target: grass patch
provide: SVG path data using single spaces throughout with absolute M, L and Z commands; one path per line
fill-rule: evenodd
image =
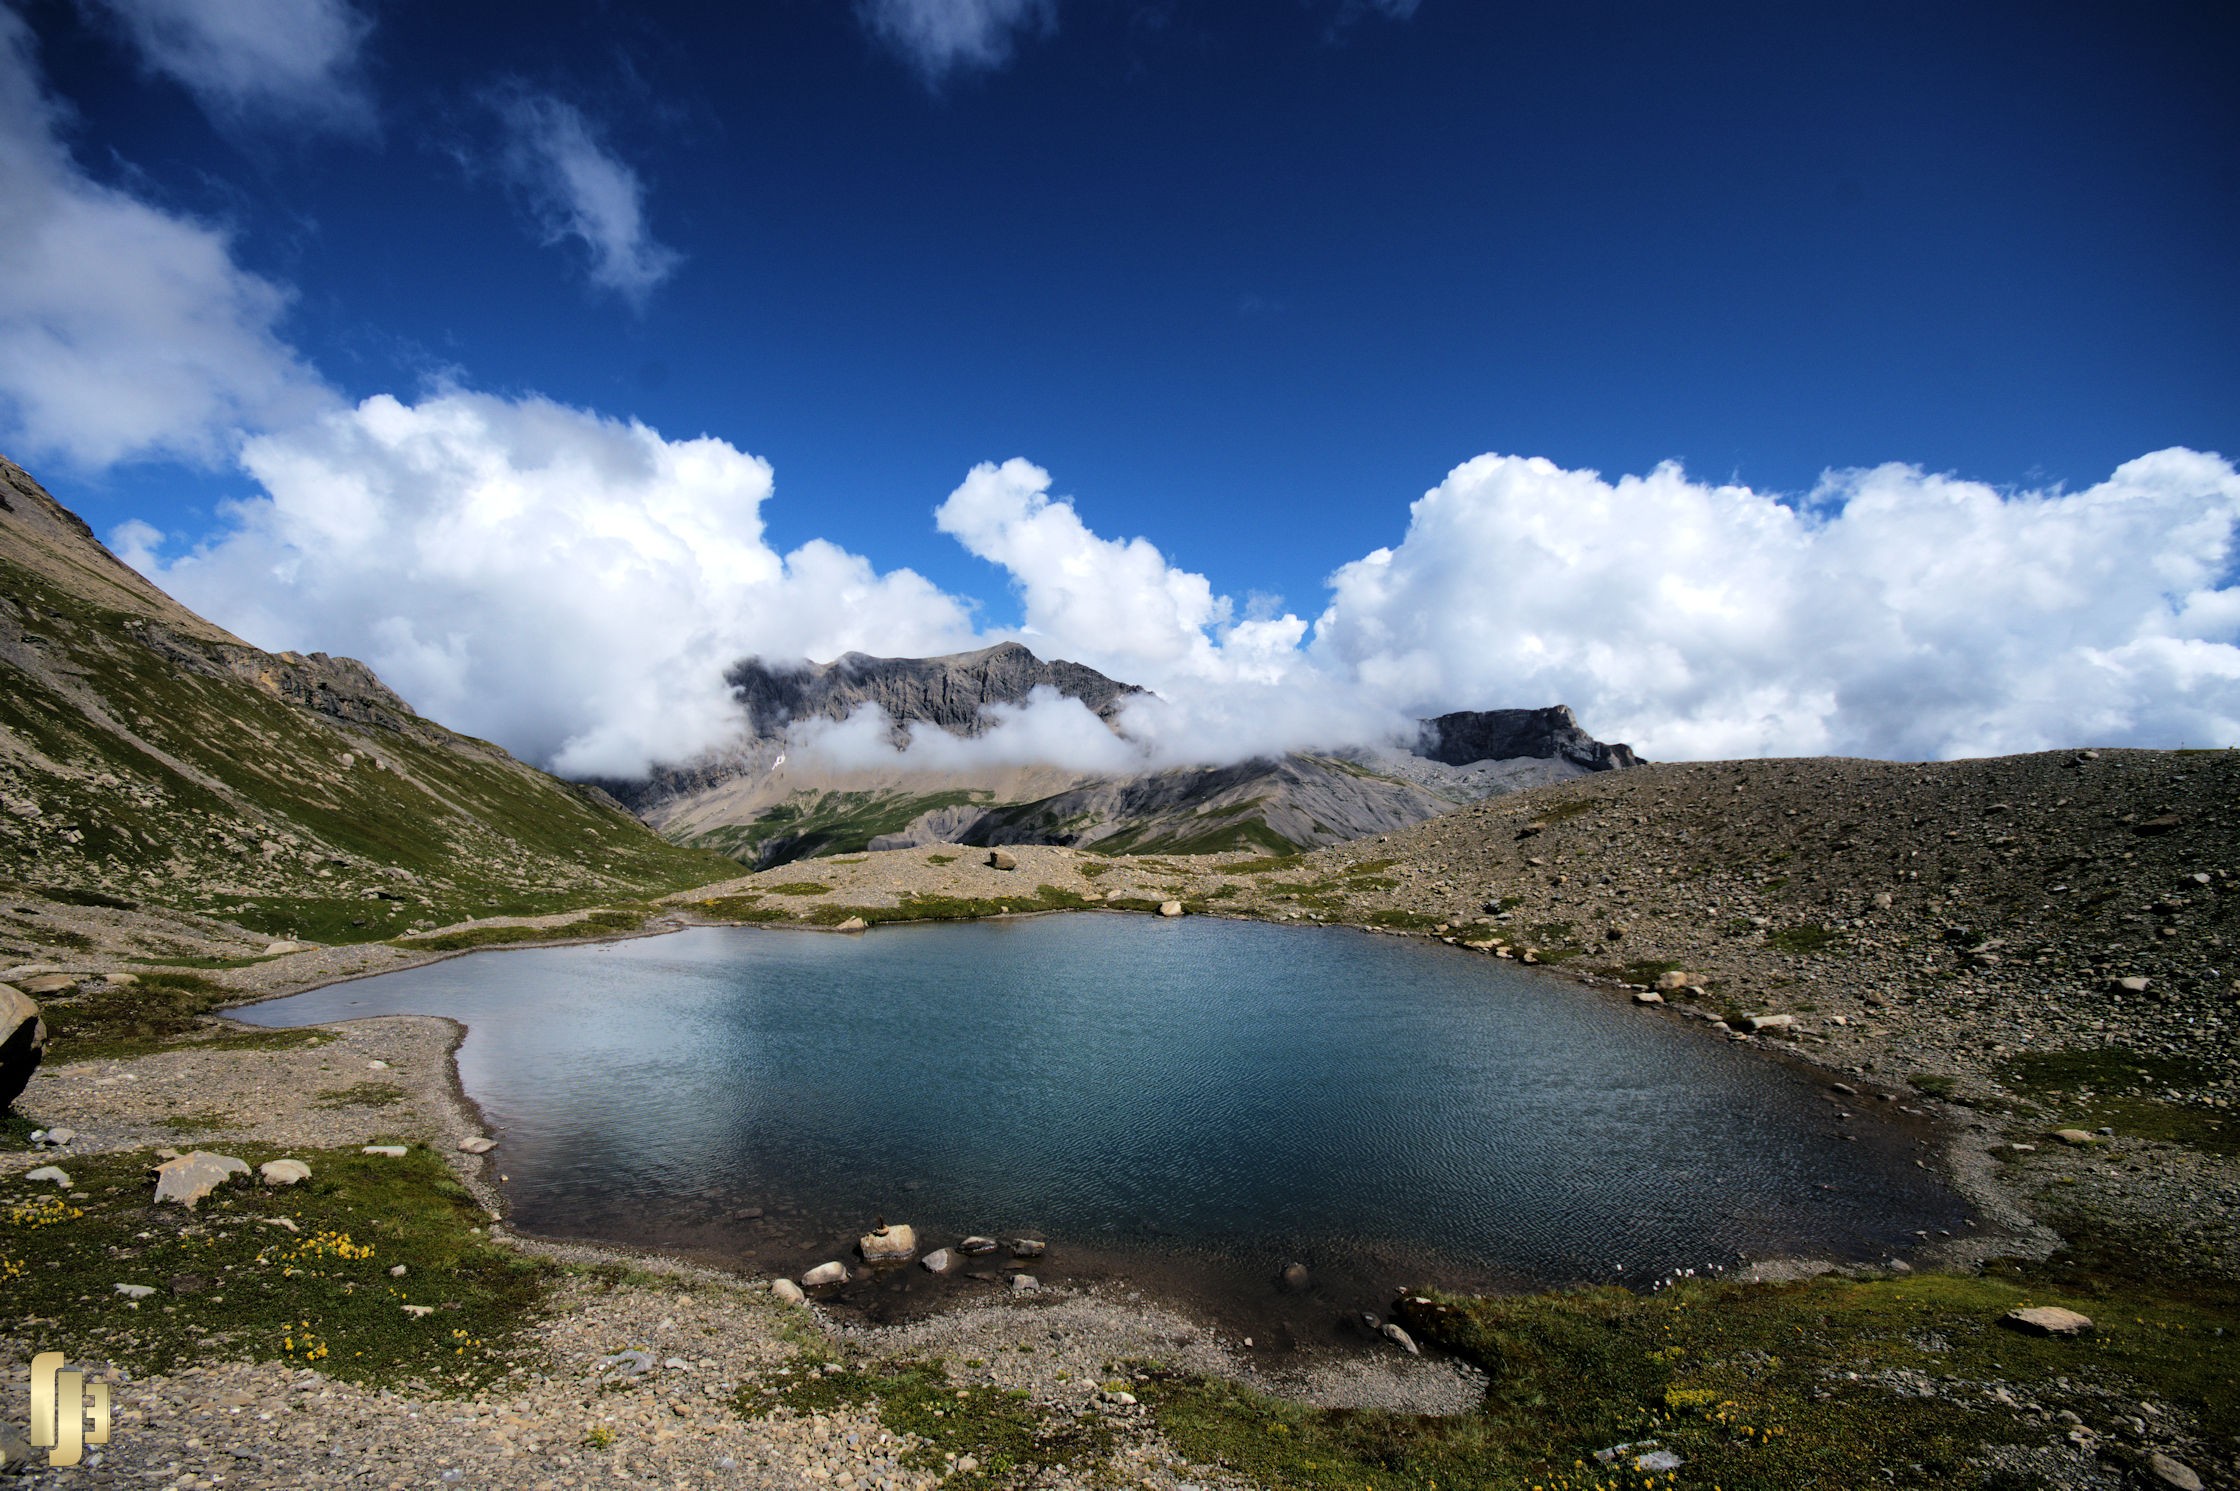
M 230 1130 L 241 1126 L 241 1121 L 218 1109 L 168 1115 L 160 1121 L 162 1127 L 175 1133 L 183 1134 Z
M 1096 1417 L 1049 1412 L 1033 1403 L 1026 1391 L 981 1384 L 955 1386 L 939 1362 L 904 1361 L 830 1371 L 821 1355 L 807 1351 L 771 1377 L 740 1389 L 735 1402 L 741 1416 L 760 1419 L 782 1406 L 804 1415 L 870 1406 L 887 1429 L 923 1440 L 902 1461 L 911 1468 L 939 1472 L 949 1465 L 949 1456 L 974 1456 L 979 1468 L 968 1474 L 950 1473 L 943 1484 L 976 1487 L 1021 1483 L 1045 1467 L 1062 1463 L 1078 1473 L 1109 1457 L 1114 1439 L 1110 1428 Z
M 1414 930 L 1429 930 L 1444 923 L 1443 919 L 1434 915 L 1398 909 L 1380 909 L 1368 913 L 1364 919 L 1368 925 Z
M 807 919 L 814 924 L 832 926 L 857 916 L 872 925 L 916 922 L 971 920 L 1007 914 L 1080 909 L 1091 904 L 1077 893 L 1046 884 L 1037 886 L 1031 894 L 1025 892 L 1002 898 L 977 898 L 906 893 L 898 905 L 889 907 L 830 904 L 817 906 Z
M 829 894 L 833 888 L 829 885 L 812 881 L 797 881 L 778 884 L 767 887 L 768 893 L 793 897 L 807 897 Z
M 2213 1441 L 2240 1427 L 2240 1404 L 2225 1386 L 2240 1369 L 2232 1294 L 2187 1294 L 2050 1267 L 1965 1277 L 1926 1274 L 1873 1282 L 1830 1278 L 1779 1286 L 1689 1282 L 1647 1297 L 1615 1289 L 1476 1300 L 1420 1297 L 1403 1312 L 1409 1331 L 1488 1372 L 1489 1392 L 1477 1411 L 1445 1419 L 1311 1409 L 1234 1384 L 1157 1371 L 1141 1389 L 1169 1440 L 1190 1459 L 1223 1466 L 1261 1486 L 1383 1491 L 1644 1485 L 1595 1463 L 1595 1449 L 1651 1438 L 1684 1457 L 1686 1484 L 1736 1491 L 1986 1484 L 1977 1460 L 1990 1445 L 2052 1441 L 2055 1432 L 1990 1399 L 1987 1384 L 2105 1423 L 2111 1394 L 2169 1405 Z M 2024 1337 L 1995 1325 L 2007 1308 L 2060 1303 L 2092 1314 L 2099 1330 L 2076 1342 Z
M 790 920 L 790 913 L 782 908 L 762 905 L 760 893 L 749 893 L 730 897 L 702 899 L 691 903 L 698 913 L 712 920 L 742 923 L 763 923 Z
M 391 1083 L 368 1080 L 350 1086 L 323 1090 L 316 1095 L 312 1106 L 325 1109 L 337 1109 L 357 1107 L 386 1107 L 402 1102 L 406 1096 L 405 1090 Z
M 2226 1154 L 2240 1153 L 2240 1118 L 2173 1095 L 2197 1089 L 2213 1076 L 2202 1064 L 2188 1059 L 2136 1052 L 2117 1045 L 2082 1050 L 2030 1053 L 2001 1062 L 1998 1073 L 2008 1085 L 2054 1111 L 2056 1126 L 2111 1127 L 2120 1134 L 2153 1139 Z
M 1268 856 L 1250 859 L 1218 867 L 1221 873 L 1236 875 L 1253 875 L 1297 869 L 1303 859 L 1302 855 L 1294 853 Z
M 645 914 L 637 910 L 601 910 L 571 922 L 555 926 L 505 925 L 467 928 L 452 932 L 423 936 L 408 936 L 395 939 L 396 946 L 419 951 L 458 951 L 531 942 L 560 940 L 635 930 L 643 925 Z
M 1909 1085 L 1924 1095 L 1940 1099 L 1951 1099 L 1956 1087 L 1956 1079 L 1950 1075 L 1930 1074 L 1912 1074 L 1907 1079 Z
M 956 862 L 959 856 L 951 854 L 937 854 L 928 855 L 927 862 L 932 865 L 943 866 Z
M 1802 924 L 1795 926 L 1768 930 L 1765 940 L 1767 946 L 1777 951 L 1798 955 L 1811 955 L 1829 951 L 1841 945 L 1841 934 L 1818 924 Z
M 361 1155 L 352 1150 L 278 1150 L 250 1144 L 227 1149 L 252 1165 L 291 1153 L 311 1165 L 312 1180 L 278 1192 L 235 1181 L 192 1211 L 153 1204 L 149 1152 L 72 1156 L 69 1167 L 78 1187 L 63 1198 L 48 1188 L 11 1187 L 0 1193 L 0 1268 L 10 1313 L 41 1324 L 41 1338 L 77 1357 L 109 1357 L 144 1375 L 217 1359 L 283 1360 L 376 1386 L 416 1382 L 444 1394 L 473 1391 L 501 1377 L 543 1291 L 546 1267 L 498 1248 L 478 1232 L 484 1216 L 436 1155 L 417 1147 L 404 1158 Z M 115 1292 L 118 1281 L 149 1286 L 157 1292 L 135 1304 Z M 407 1302 L 434 1307 L 416 1320 L 401 1308 Z M 410 1268 L 405 1279 L 388 1276 L 397 1262 Z M 295 1233 L 267 1222 L 281 1217 L 296 1224 Z

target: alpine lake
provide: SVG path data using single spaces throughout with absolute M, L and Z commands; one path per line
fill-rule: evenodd
M 1216 919 L 1080 913 L 971 923 L 886 926 L 863 936 L 719 927 L 600 944 L 481 952 L 241 1008 L 234 1019 L 290 1027 L 402 1014 L 461 1021 L 460 1080 L 502 1147 L 491 1157 L 514 1227 L 528 1234 L 648 1248 L 772 1276 L 844 1259 L 853 1279 L 817 1295 L 843 1313 L 884 1320 L 1002 1292 L 1020 1267 L 1047 1285 L 1117 1284 L 1178 1302 L 1273 1349 L 1335 1346 L 1405 1286 L 1487 1291 L 1593 1282 L 1634 1284 L 1789 1255 L 1878 1263 L 1967 1224 L 1967 1206 L 1933 1168 L 1935 1132 L 1902 1104 L 1834 1094 L 1828 1077 L 1542 972 L 1417 939 Z M 877 1220 L 914 1225 L 923 1252 L 975 1234 L 1046 1241 L 1046 1253 L 1022 1263 L 1004 1247 L 939 1278 L 912 1263 L 865 1268 L 853 1245 Z

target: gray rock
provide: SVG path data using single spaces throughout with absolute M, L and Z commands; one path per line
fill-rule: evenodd
M 964 1238 L 958 1245 L 958 1251 L 968 1256 L 978 1256 L 993 1252 L 1000 1246 L 997 1240 L 991 1237 L 974 1235 Z
M 14 986 L 0 983 L 0 1112 L 5 1112 L 23 1090 L 44 1057 L 48 1036 L 38 1005 Z
M 1003 871 L 1016 870 L 1018 862 L 1014 856 L 1002 849 L 989 850 L 985 863 L 991 868 Z
M 12 1472 L 24 1470 L 30 1466 L 36 1450 L 12 1423 L 0 1421 L 0 1471 Z
M 65 1146 L 73 1142 L 78 1136 L 77 1131 L 67 1126 L 56 1126 L 34 1135 L 35 1142 L 44 1146 L 55 1147 Z
M 849 1277 L 849 1272 L 843 1263 L 836 1261 L 827 1261 L 811 1268 L 800 1278 L 803 1287 L 812 1288 L 845 1283 Z
M 236 1176 L 247 1176 L 251 1171 L 246 1162 L 237 1158 L 198 1150 L 164 1162 L 156 1167 L 157 1182 L 154 1199 L 157 1203 L 174 1202 L 192 1209 L 210 1193 Z
M 2121 992 L 2140 994 L 2146 993 L 2151 985 L 2149 979 L 2143 976 L 2124 976 L 2113 980 L 2114 987 Z
M 1009 1248 L 1013 1257 L 1023 1259 L 1039 1257 L 1046 1251 L 1047 1245 L 1044 1241 L 1024 1238 L 1016 1238 L 1009 1243 Z
M 375 1144 L 361 1146 L 361 1152 L 370 1155 L 380 1155 L 390 1157 L 404 1157 L 408 1152 L 408 1146 Z
M 780 1278 L 773 1281 L 769 1291 L 780 1301 L 790 1305 L 803 1305 L 806 1301 L 806 1295 L 800 1286 L 790 1279 Z
M 456 1146 L 458 1151 L 470 1155 L 480 1155 L 488 1153 L 498 1147 L 496 1141 L 480 1134 L 460 1139 Z
M 2146 1468 L 2154 1481 L 2175 1491 L 2203 1491 L 2204 1483 L 2200 1476 L 2189 1466 L 2162 1452 L 2156 1451 L 2147 1455 Z
M 907 1223 L 880 1226 L 859 1238 L 858 1250 L 866 1262 L 908 1259 L 917 1251 L 914 1229 Z
M 1796 1020 L 1795 1016 L 1790 1014 L 1770 1014 L 1746 1017 L 1744 1024 L 1752 1033 L 1770 1030 L 1785 1030 L 1794 1027 Z
M 1279 1274 L 1279 1284 L 1286 1290 L 1293 1293 L 1302 1292 L 1308 1288 L 1311 1282 L 1311 1273 L 1303 1263 L 1292 1262 L 1285 1265 Z
M 593 1374 L 621 1378 L 635 1378 L 654 1371 L 657 1364 L 655 1358 L 647 1351 L 633 1348 L 612 1354 L 595 1362 Z
M 273 1188 L 289 1187 L 307 1180 L 311 1175 L 310 1167 L 304 1162 L 293 1158 L 284 1158 L 266 1162 L 258 1167 L 259 1177 L 265 1186 Z
M 152 1286 L 119 1282 L 113 1286 L 116 1293 L 129 1299 L 144 1299 L 156 1293 Z
M 1012 1292 L 1018 1294 L 1037 1292 L 1041 1287 L 1038 1279 L 1030 1273 L 1020 1272 L 1012 1275 L 1010 1285 Z
M 835 926 L 835 930 L 839 932 L 860 932 L 868 929 L 868 923 L 860 916 L 850 916 Z
M 936 1275 L 946 1275 L 961 1266 L 961 1261 L 956 1254 L 946 1247 L 927 1253 L 920 1261 L 923 1268 Z
M 2093 1331 L 2093 1321 L 2081 1313 L 2059 1307 L 2041 1306 L 2010 1310 L 2000 1318 L 2000 1324 L 2027 1334 L 2067 1338 L 2078 1336 Z
M 49 1165 L 39 1167 L 26 1172 L 22 1179 L 32 1182 L 52 1182 L 66 1189 L 72 1185 L 71 1178 L 59 1167 Z
M 1387 1322 L 1381 1328 L 1381 1334 L 1411 1355 L 1420 1355 L 1420 1349 L 1406 1330 L 1397 1323 Z

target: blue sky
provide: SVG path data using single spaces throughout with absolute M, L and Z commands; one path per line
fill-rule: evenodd
M 1319 673 L 1385 679 L 1392 708 L 1544 701 L 1482 694 L 1565 688 L 1684 754 L 1821 745 L 1912 755 L 2029 744 L 2041 734 L 1871 739 L 1858 727 L 1734 726 L 1754 663 L 1733 649 L 1681 671 L 1735 674 L 1736 687 L 1657 690 L 1594 665 L 1482 674 L 1440 663 L 1469 639 L 1423 642 L 1407 662 L 1312 636 L 1334 572 L 1411 536 L 1409 504 L 1483 452 L 1621 479 L 1676 460 L 1698 486 L 1734 483 L 1793 505 L 1828 473 L 1900 463 L 2011 495 L 2084 492 L 2151 451 L 2240 451 L 2240 163 L 2239 19 L 2229 6 L 1464 4 L 1457 1 L 772 0 L 711 21 L 702 7 L 47 0 L 19 5 L 21 70 L 75 191 L 116 194 L 218 245 L 219 393 L 111 432 L 100 408 L 50 409 L 0 388 L 0 440 L 104 533 L 144 522 L 143 564 L 260 642 L 379 652 L 379 618 L 273 605 L 251 564 L 191 563 L 241 530 L 217 504 L 270 492 L 242 447 L 384 394 L 414 408 L 447 389 L 642 422 L 673 442 L 707 434 L 775 468 L 759 539 L 780 556 L 815 538 L 958 599 L 976 637 L 1014 626 L 1093 650 L 1031 614 L 1036 580 L 1003 538 L 958 543 L 933 517 L 976 464 L 1030 458 L 1101 543 L 1146 536 L 1172 574 L 1203 578 L 1214 609 L 1179 613 L 1221 653 L 1237 618 L 1296 614 Z M 2127 698 L 2183 688 L 2183 718 L 2111 705 L 2110 729 L 2213 734 L 2235 714 L 2221 656 L 2209 669 L 2142 683 Z M 2179 479 L 2181 514 L 2144 523 L 2138 544 L 2230 544 L 2228 468 Z M 2231 624 L 2188 599 L 2232 592 L 2222 547 L 2203 575 L 2157 592 L 2183 643 L 2231 649 Z M 0 336 L 52 314 L 0 292 Z M 1166 684 L 1153 648 L 1113 656 Z M 2079 638 L 2087 652 L 2137 643 L 2136 631 Z

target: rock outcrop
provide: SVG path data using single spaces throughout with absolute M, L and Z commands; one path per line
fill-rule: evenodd
M 35 1002 L 12 986 L 0 983 L 0 1113 L 6 1112 L 27 1084 L 43 1058 L 48 1034 L 39 1007 Z
M 1570 707 L 1559 704 L 1540 709 L 1507 709 L 1455 712 L 1424 720 L 1414 754 L 1458 768 L 1480 762 L 1531 759 L 1568 761 L 1589 771 L 1624 769 L 1642 764 L 1628 745 L 1603 743 L 1583 731 Z

